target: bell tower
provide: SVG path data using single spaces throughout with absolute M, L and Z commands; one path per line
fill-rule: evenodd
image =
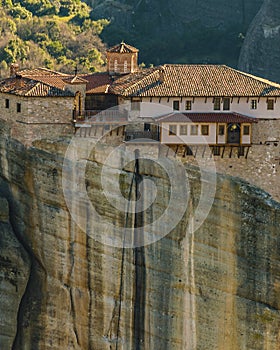
M 138 70 L 138 54 L 139 50 L 123 42 L 107 50 L 107 70 L 110 75 L 120 75 L 132 73 Z

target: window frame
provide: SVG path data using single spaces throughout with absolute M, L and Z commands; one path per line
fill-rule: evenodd
M 225 136 L 226 126 L 225 124 L 219 124 L 218 127 L 218 136 Z M 221 129 L 223 129 L 223 133 L 220 132 Z
M 177 124 L 169 124 L 168 130 L 169 136 L 176 136 L 177 134 Z M 175 129 L 175 131 L 172 131 L 172 129 Z
M 178 100 L 174 100 L 172 106 L 173 104 L 173 110 L 175 111 L 179 111 L 180 109 L 180 101 Z M 175 108 L 175 103 L 178 104 L 178 109 Z
M 274 110 L 274 103 L 275 103 L 274 99 L 267 99 L 267 110 Z M 269 104 L 272 103 L 272 105 Z
M 196 136 L 198 135 L 199 125 L 197 124 L 192 124 L 190 130 L 190 135 L 192 136 Z M 194 129 L 195 127 L 195 131 L 194 133 Z
M 21 113 L 21 103 L 17 102 L 16 107 L 17 113 Z
M 185 105 L 185 110 L 192 110 L 192 101 L 190 100 L 186 100 Z
M 224 99 L 223 97 L 223 110 L 230 110 L 230 99 L 229 97 L 225 97 Z M 226 100 L 226 104 L 225 102 Z
M 213 102 L 213 109 L 216 110 L 221 110 L 221 98 L 219 97 L 214 97 Z
M 251 99 L 250 104 L 250 109 L 253 110 L 257 110 L 258 100 L 256 99 Z
M 210 132 L 210 125 L 208 124 L 201 124 L 200 129 L 201 135 L 204 136 L 209 136 Z M 207 133 L 204 133 L 203 130 L 204 127 L 207 127 Z
M 180 131 L 179 129 L 180 135 L 186 136 L 187 134 L 188 136 L 188 125 L 186 124 L 181 124 L 180 127 Z M 186 129 L 185 130 L 185 131 L 182 130 Z
M 251 132 L 251 125 L 249 124 L 243 124 L 242 129 L 242 135 L 246 136 L 250 136 Z M 245 132 L 245 128 L 248 128 L 248 132 Z

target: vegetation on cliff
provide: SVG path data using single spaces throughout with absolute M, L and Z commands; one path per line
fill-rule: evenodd
M 102 69 L 104 62 L 104 46 L 99 36 L 104 27 L 108 24 L 108 21 L 102 19 L 95 21 L 90 18 L 91 8 L 85 3 L 79 0 L 35 0 L 1 0 L 0 5 L 1 10 L 0 17 L 0 30 L 1 34 L 0 45 L 0 67 L 2 76 L 7 73 L 7 67 L 10 63 L 18 62 L 25 67 L 44 66 L 70 72 L 74 70 L 77 64 L 80 71 L 94 71 Z

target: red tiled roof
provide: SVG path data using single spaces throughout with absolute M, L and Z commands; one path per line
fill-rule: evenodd
M 257 123 L 256 118 L 246 116 L 236 113 L 226 113 L 222 112 L 218 113 L 181 113 L 173 113 L 163 116 L 155 118 L 156 121 L 160 123 L 167 123 L 176 122 L 180 123 L 193 122 L 224 123 Z
M 50 85 L 59 89 L 63 89 L 69 84 L 86 84 L 85 80 L 77 76 L 58 72 L 54 71 L 44 68 L 37 68 L 33 69 L 26 69 L 16 72 L 17 76 L 19 76 L 35 80 Z
M 111 48 L 108 49 L 107 52 L 126 53 L 135 53 L 139 51 L 138 49 L 123 42 L 121 43 L 116 45 Z
M 8 93 L 17 95 L 22 96 L 39 97 L 71 97 L 75 95 L 67 90 L 63 90 L 50 85 L 45 84 L 41 82 L 24 77 L 20 78 L 21 77 L 13 77 L 15 78 L 10 78 L 0 81 L 0 93 Z
M 138 96 L 143 97 L 195 97 L 234 96 L 239 97 L 246 96 L 280 96 L 280 84 L 275 83 L 231 68 L 224 65 L 166 65 L 158 67 L 145 69 L 136 73 L 129 74 L 120 78 L 112 85 L 111 90 L 116 94 L 128 97 Z
M 113 81 L 109 74 L 107 73 L 95 73 L 93 74 L 85 75 L 81 75 L 80 77 L 87 81 L 87 85 L 86 92 L 88 94 L 98 94 L 107 93 L 109 92 L 109 88 Z

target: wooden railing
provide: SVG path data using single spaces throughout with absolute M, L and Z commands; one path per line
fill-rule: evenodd
M 144 131 L 130 131 L 132 132 L 127 131 L 126 133 L 125 131 L 125 141 L 129 141 L 137 139 L 149 139 L 159 141 L 159 134 L 158 132 Z

